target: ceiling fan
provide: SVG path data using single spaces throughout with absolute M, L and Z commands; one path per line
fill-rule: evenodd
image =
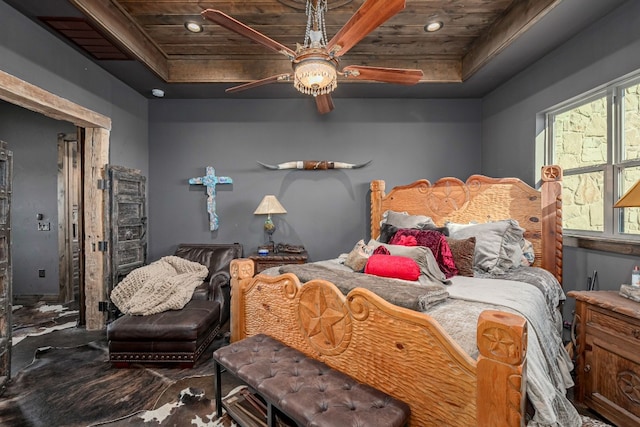
M 202 12 L 202 16 L 225 28 L 245 37 L 287 57 L 292 63 L 293 73 L 284 73 L 229 88 L 225 91 L 231 93 L 281 81 L 294 81 L 294 87 L 302 93 L 314 96 L 318 110 L 322 115 L 334 109 L 331 93 L 337 86 L 337 77 L 341 76 L 351 79 L 410 85 L 418 83 L 423 75 L 422 70 L 349 65 L 339 70 L 339 59 L 368 34 L 400 11 L 405 8 L 405 0 L 366 0 L 342 28 L 327 42 L 324 15 L 328 8 L 326 0 L 307 0 L 306 6 L 307 22 L 304 44 L 298 44 L 295 51 L 289 48 L 218 10 L 208 8 Z

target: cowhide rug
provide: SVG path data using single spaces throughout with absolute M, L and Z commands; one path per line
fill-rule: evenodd
M 192 369 L 145 367 L 126 369 L 113 368 L 108 362 L 106 343 L 102 340 L 77 347 L 45 347 L 37 350 L 32 363 L 22 370 L 13 378 L 0 398 L 0 426 L 41 427 L 49 426 L 66 427 L 103 426 L 110 427 L 133 426 L 190 426 L 232 427 L 237 425 L 226 415 L 217 419 L 214 396 L 215 380 L 211 357 L 200 362 Z M 223 373 L 222 390 L 225 395 L 239 385 L 238 381 Z M 608 424 L 584 416 L 583 427 L 607 427 Z
M 108 362 L 106 342 L 100 341 L 77 347 L 45 347 L 37 350 L 33 362 L 12 378 L 0 400 L 0 426 L 48 427 L 52 426 L 67 427 L 82 427 L 125 418 L 131 415 L 159 409 L 166 404 L 178 404 L 177 409 L 180 414 L 203 414 L 203 410 L 215 415 L 215 407 L 211 410 L 207 406 L 215 405 L 214 392 L 215 382 L 213 363 L 210 356 L 191 369 L 183 369 L 141 366 L 128 369 L 116 369 Z M 230 380 L 228 385 L 223 383 L 223 391 L 227 392 L 239 383 Z M 148 425 L 137 419 L 126 425 Z M 174 420 L 168 424 L 152 424 L 178 426 Z M 228 424 L 216 424 L 223 427 Z
M 583 421 L 582 427 L 614 427 L 611 425 L 606 423 L 589 417 L 584 415 L 582 415 L 582 423 Z
M 161 426 L 184 427 L 198 426 L 203 427 L 237 427 L 236 423 L 225 413 L 222 417 L 218 418 L 216 412 L 215 398 L 209 398 L 203 389 L 192 386 L 183 389 L 176 392 L 179 387 L 176 383 L 163 394 L 171 397 L 166 403 L 162 403 L 163 399 L 159 399 L 154 409 L 139 412 L 113 421 L 91 425 L 91 427 Z M 235 393 L 235 389 L 230 393 Z
M 76 327 L 78 318 L 78 310 L 73 307 L 78 303 L 60 304 L 47 304 L 43 302 L 39 302 L 33 306 L 14 306 L 12 312 L 12 344 L 14 346 L 28 336 L 36 336 L 45 334 L 52 331 Z

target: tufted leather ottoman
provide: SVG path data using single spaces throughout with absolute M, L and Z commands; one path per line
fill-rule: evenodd
M 149 362 L 167 362 L 178 363 L 185 367 L 192 366 L 215 337 L 220 330 L 220 304 L 214 301 L 204 300 L 191 300 L 182 310 L 171 310 L 147 316 L 123 316 L 109 326 L 108 332 L 110 359 L 113 363 L 118 364 Z
M 259 334 L 220 348 L 214 352 L 217 379 L 216 390 L 216 400 L 219 417 L 222 410 L 220 376 L 220 366 L 243 381 L 266 400 L 269 407 L 269 426 L 274 425 L 275 415 L 272 406 L 292 419 L 300 426 L 318 427 L 327 426 L 341 427 L 354 426 L 376 426 L 393 427 L 406 425 L 411 411 L 408 405 L 370 386 L 358 382 L 352 378 L 265 335 Z

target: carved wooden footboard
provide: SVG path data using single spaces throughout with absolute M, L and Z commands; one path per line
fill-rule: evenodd
M 371 385 L 409 404 L 411 408 L 410 426 L 522 426 L 524 421 L 526 345 L 527 323 L 522 317 L 498 311 L 483 311 L 478 323 L 478 344 L 480 355 L 477 362 L 470 358 L 430 316 L 395 306 L 364 289 L 355 289 L 345 297 L 332 283 L 322 280 L 312 280 L 302 286 L 296 276 L 289 274 L 273 277 L 254 274 L 253 261 L 239 258 L 231 263 L 232 287 L 232 342 L 259 333 L 264 333 L 361 381 Z

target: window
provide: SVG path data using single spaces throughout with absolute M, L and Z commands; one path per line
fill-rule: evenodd
M 555 110 L 548 112 L 546 116 L 548 133 L 547 156 L 550 164 L 559 164 L 563 169 L 563 226 L 567 234 L 625 238 L 636 236 L 640 240 L 640 208 L 613 208 L 614 203 L 634 184 L 640 179 L 640 77 L 635 79 L 618 82 Z

